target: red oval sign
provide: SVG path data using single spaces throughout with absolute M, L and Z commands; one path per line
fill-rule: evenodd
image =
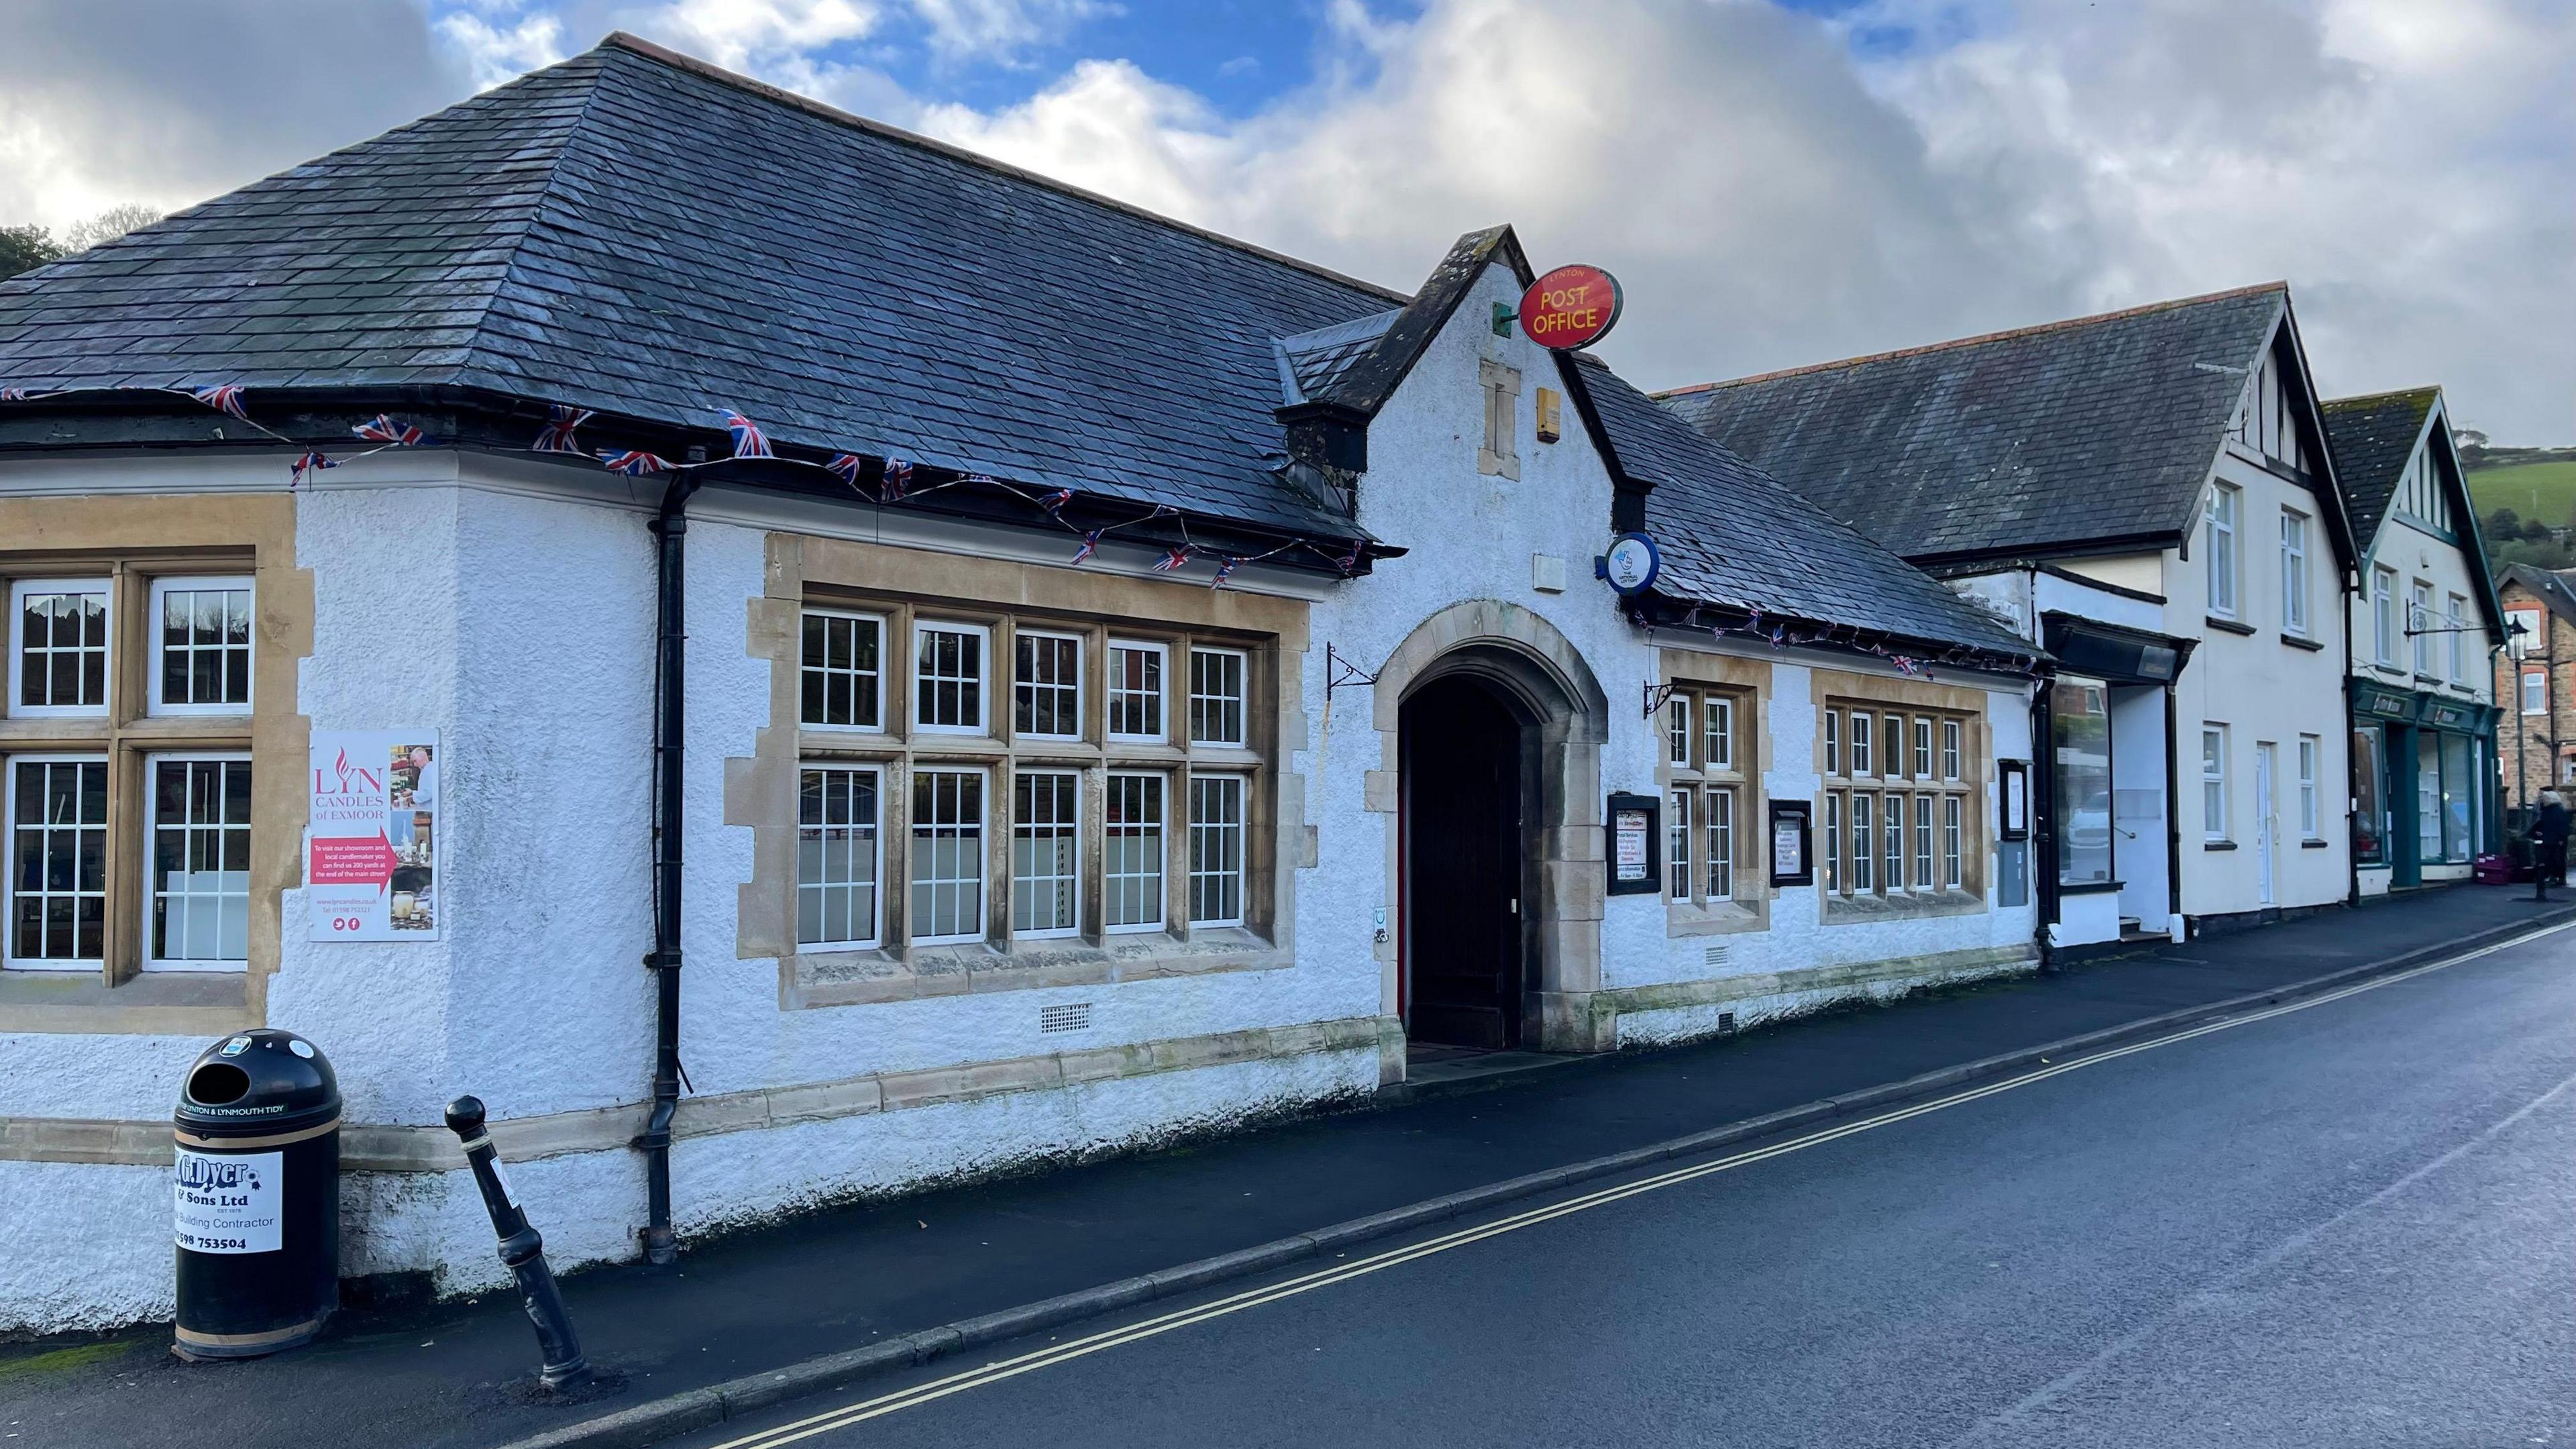
M 1540 345 L 1559 350 L 1582 349 L 1605 335 L 1618 320 L 1623 298 L 1617 280 L 1600 267 L 1578 264 L 1557 268 L 1540 277 L 1525 293 L 1519 308 L 1523 333 Z

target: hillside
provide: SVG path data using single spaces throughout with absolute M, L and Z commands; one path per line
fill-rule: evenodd
M 2479 515 L 2486 516 L 2501 508 L 2509 508 L 2522 517 L 2565 527 L 2576 513 L 2576 455 L 2559 460 L 2508 463 L 2470 469 L 2466 478 Z

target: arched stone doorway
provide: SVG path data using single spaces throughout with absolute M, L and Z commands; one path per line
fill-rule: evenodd
M 1602 691 L 1578 650 L 1545 618 L 1513 604 L 1481 599 L 1451 606 L 1425 621 L 1390 656 L 1377 677 L 1374 703 L 1388 788 L 1372 791 L 1374 807 L 1390 814 L 1387 848 L 1389 898 L 1398 903 L 1399 924 L 1386 948 L 1385 1010 L 1405 1019 L 1409 1040 L 1472 1047 L 1520 1046 L 1550 1051 L 1602 1051 L 1616 1046 L 1605 1020 L 1595 1017 L 1603 891 L 1599 759 L 1607 711 Z

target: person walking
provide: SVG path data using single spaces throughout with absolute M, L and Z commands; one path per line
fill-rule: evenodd
M 2563 798 L 2553 789 L 2543 791 L 2539 798 L 2541 808 L 2532 833 L 2539 847 L 2535 865 L 2535 900 L 2547 900 L 2547 886 L 2554 880 L 2564 886 L 2571 824 L 2570 811 Z

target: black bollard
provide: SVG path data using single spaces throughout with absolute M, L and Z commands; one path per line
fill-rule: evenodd
M 551 1390 L 578 1385 L 591 1376 L 557 1283 L 543 1255 L 541 1235 L 528 1223 L 500 1171 L 496 1148 L 485 1128 L 486 1110 L 479 1098 L 468 1095 L 451 1102 L 445 1112 L 446 1124 L 459 1138 L 499 1239 L 498 1254 L 515 1278 L 526 1311 L 533 1324 L 542 1355 L 541 1382 Z

